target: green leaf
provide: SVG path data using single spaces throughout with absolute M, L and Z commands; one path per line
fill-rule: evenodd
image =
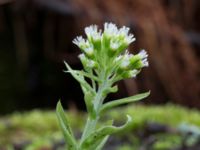
M 89 91 L 94 91 L 89 84 L 85 81 L 83 76 L 81 74 L 77 74 L 77 72 L 71 69 L 71 67 L 66 63 L 68 62 L 64 62 L 69 72 L 70 74 L 71 72 L 71 74 L 81 85 L 82 89 L 91 90 Z
M 102 81 L 95 76 L 86 72 L 77 70 L 73 70 L 73 72 L 78 73 L 76 74 L 81 75 L 94 80 L 100 82 Z M 71 71 L 67 70 L 69 71 L 63 71 L 67 73 L 71 73 Z
M 132 102 L 138 101 L 145 98 L 150 95 L 150 92 L 144 92 L 146 93 L 139 94 L 125 98 L 120 99 L 105 103 L 100 110 L 100 113 L 102 113 L 111 108 L 124 104 Z
M 103 127 L 95 131 L 87 137 L 85 139 L 81 145 L 81 148 L 84 150 L 96 150 L 97 148 L 99 149 L 100 144 L 105 144 L 104 141 L 105 139 L 108 135 L 116 133 L 121 131 L 127 128 L 127 126 L 128 128 L 130 124 L 132 120 L 132 119 L 128 114 L 127 117 L 127 121 L 123 126 L 117 127 L 110 125 Z
M 103 95 L 105 96 L 110 93 L 114 93 L 118 91 L 118 86 L 116 85 L 112 87 L 110 87 L 108 88 L 103 91 Z
M 100 142 L 95 150 L 102 150 L 103 147 L 106 143 L 109 137 L 109 135 L 108 135 Z
M 76 148 L 77 145 L 73 134 L 67 119 L 65 115 L 65 113 L 60 101 L 57 104 L 56 111 L 57 117 L 61 128 L 64 136 L 65 140 L 67 143 L 68 150 L 77 150 L 77 146 Z
M 104 139 L 100 141 L 96 149 L 94 150 L 102 150 L 103 147 L 106 143 L 110 135 L 107 135 L 107 136 L 103 138 Z M 106 124 L 107 125 L 112 125 L 113 124 L 113 120 L 109 120 Z

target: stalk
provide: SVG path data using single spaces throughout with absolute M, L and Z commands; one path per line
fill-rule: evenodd
M 102 74 L 101 72 L 99 79 L 100 77 L 101 81 L 104 80 L 104 82 L 102 83 L 98 83 L 98 87 L 99 87 L 97 92 L 93 101 L 95 112 L 96 110 L 96 117 L 94 118 L 92 118 L 88 115 L 86 124 L 84 128 L 83 133 L 81 137 L 80 144 L 81 145 L 85 138 L 95 131 L 96 127 L 96 125 L 100 117 L 99 111 L 101 107 L 102 103 L 100 103 L 104 100 L 105 96 L 103 96 L 103 91 L 107 89 L 105 88 L 108 88 L 107 82 L 108 82 L 106 78 L 105 80 L 105 72 L 104 70 Z

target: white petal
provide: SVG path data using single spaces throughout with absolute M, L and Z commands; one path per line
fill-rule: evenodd
M 148 56 L 147 52 L 145 50 L 141 50 L 138 55 L 141 57 L 142 61 L 144 67 L 148 67 L 149 66 L 148 59 L 147 61 Z
M 98 31 L 98 26 L 96 25 L 92 25 L 90 26 L 85 28 L 85 32 L 86 34 L 89 38 L 93 38 L 95 40 L 100 40 L 101 38 L 101 30 Z
M 119 42 L 111 40 L 110 44 L 110 48 L 114 50 L 118 49 L 120 45 L 119 46 Z
M 135 78 L 138 71 L 134 69 L 135 70 L 132 70 L 129 72 L 131 77 Z
M 81 36 L 79 36 L 75 38 L 72 42 L 78 46 L 81 47 L 79 46 L 86 43 L 86 40 Z
M 85 48 L 84 50 L 86 54 L 91 55 L 94 53 L 94 49 L 91 47 L 87 47 L 89 48 Z
M 111 35 L 116 34 L 117 34 L 118 30 L 116 25 L 112 23 L 105 23 L 104 26 L 104 32 Z
M 146 51 L 145 50 L 141 50 L 138 55 L 143 59 L 148 57 L 148 55 Z

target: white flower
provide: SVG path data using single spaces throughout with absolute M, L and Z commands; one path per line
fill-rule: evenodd
M 87 55 L 92 56 L 94 54 L 94 50 L 93 47 L 90 46 L 90 47 L 84 49 L 84 51 Z
M 124 37 L 126 38 L 124 39 L 125 43 L 129 44 L 135 41 L 137 39 L 133 37 L 135 36 L 132 34 L 130 34 Z
M 92 68 L 96 67 L 96 62 L 92 60 L 89 60 L 87 64 L 87 67 Z
M 129 34 L 129 32 L 130 28 L 123 26 L 123 27 L 119 29 L 119 34 L 118 32 L 119 36 L 124 37 L 124 41 L 128 44 L 129 44 L 135 41 L 137 39 L 135 39 L 133 34 Z
M 86 40 L 81 36 L 79 36 L 73 40 L 74 45 L 75 44 L 83 50 L 88 56 L 92 56 L 94 54 L 94 50 L 93 45 L 90 44 L 88 40 Z
M 140 56 L 143 64 L 143 67 L 148 67 L 149 65 L 147 58 L 148 56 L 147 52 L 145 50 L 141 50 L 138 55 Z
M 135 78 L 138 72 L 135 68 L 134 70 L 129 71 L 128 73 L 130 78 L 132 77 Z
M 81 61 L 84 67 L 85 65 L 86 67 L 88 60 L 85 55 L 86 54 L 81 53 L 83 54 L 81 54 L 78 56 Z
M 78 46 L 78 47 L 82 48 L 89 45 L 89 42 L 82 37 L 83 36 L 79 36 L 75 38 L 72 42 Z
M 81 60 L 86 60 L 86 58 L 85 53 L 84 55 L 83 53 L 78 56 Z
M 137 39 L 135 39 L 133 34 L 129 34 L 129 32 L 130 28 L 123 26 L 123 27 L 118 29 L 116 25 L 112 23 L 105 23 L 104 26 L 104 32 L 107 36 L 112 38 L 114 39 L 118 39 L 118 43 L 123 42 L 127 45 L 128 45 L 136 40 Z
M 128 33 L 130 29 L 131 28 L 127 27 L 123 26 L 123 27 L 119 29 L 119 33 L 121 34 L 128 35 Z
M 128 51 L 126 51 L 126 52 L 123 56 L 122 61 L 120 65 L 120 68 L 125 69 L 127 69 L 130 64 L 130 59 L 133 55 L 128 53 Z
M 121 60 L 122 59 L 122 55 L 120 55 L 115 58 L 115 62 L 117 62 Z
M 89 39 L 90 38 L 91 38 L 95 40 L 96 41 L 101 39 L 101 30 L 98 31 L 98 26 L 96 25 L 93 25 L 89 26 L 85 28 L 85 32 Z
M 130 65 L 130 61 L 126 60 L 123 60 L 121 64 L 120 63 L 120 68 L 125 69 Z
M 105 23 L 104 26 L 104 33 L 110 36 L 111 36 L 118 33 L 118 30 L 116 25 L 112 23 Z
M 97 66 L 97 63 L 96 62 L 92 60 L 87 58 L 85 55 L 85 53 L 84 55 L 83 53 L 79 55 L 79 59 L 80 59 L 84 67 L 85 66 L 89 68 L 93 68 Z
M 110 44 L 110 48 L 113 50 L 117 50 L 119 47 L 120 46 L 118 41 L 111 40 Z

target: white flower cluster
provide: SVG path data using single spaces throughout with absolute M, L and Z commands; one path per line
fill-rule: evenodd
M 129 45 L 131 43 L 135 41 L 137 39 L 135 39 L 133 34 L 129 34 L 129 32 L 130 28 L 123 26 L 122 28 L 118 29 L 116 25 L 111 23 L 105 23 L 104 26 L 104 32 L 107 36 L 111 38 L 112 36 L 113 40 L 116 40 L 123 39 L 125 43 Z
M 126 53 L 115 58 L 115 62 L 120 62 L 119 65 L 118 73 L 119 72 L 120 72 L 122 76 L 122 77 L 126 78 L 135 77 L 139 72 L 139 70 L 143 67 L 148 67 L 149 64 L 148 63 L 147 59 L 148 55 L 146 51 L 145 50 L 141 50 L 138 54 L 134 55 L 133 54 L 129 54 L 128 51 L 124 52 Z
M 145 50 L 140 51 L 137 55 L 129 54 L 127 50 L 126 50 L 130 44 L 136 40 L 134 36 L 134 35 L 129 33 L 130 29 L 130 28 L 124 26 L 120 28 L 117 28 L 116 24 L 110 23 L 105 23 L 103 33 L 100 29 L 99 31 L 97 25 L 92 25 L 88 27 L 85 28 L 85 32 L 87 36 L 87 39 L 85 39 L 81 36 L 79 36 L 73 40 L 73 43 L 77 45 L 82 51 L 83 52 L 79 57 L 85 69 L 87 68 L 94 69 L 98 68 L 98 66 L 105 67 L 109 64 L 109 65 L 113 65 L 118 64 L 118 68 L 116 67 L 117 68 L 119 73 L 125 72 L 126 73 L 126 77 L 134 77 L 137 71 L 143 67 L 147 67 L 148 63 L 147 58 L 148 56 Z M 102 64 L 107 64 L 105 65 Z

